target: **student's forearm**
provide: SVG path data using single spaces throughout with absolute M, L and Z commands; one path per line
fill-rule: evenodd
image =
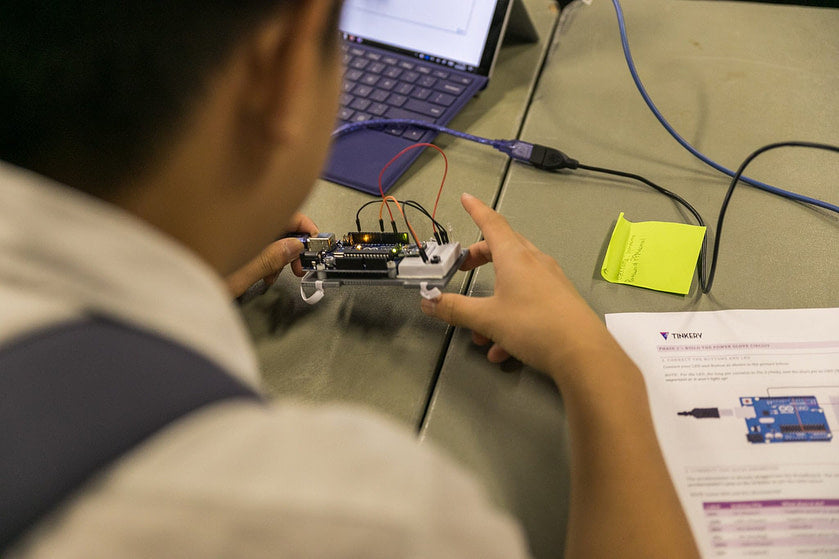
M 648 401 L 641 373 L 610 337 L 602 337 L 590 332 L 604 347 L 566 354 L 561 371 L 553 371 L 562 391 L 571 435 L 572 457 L 572 491 L 566 550 L 566 558 L 615 557 L 615 549 L 621 558 L 685 558 L 698 557 L 689 527 L 670 479 L 658 445 L 649 411 Z
M 694 542 L 656 442 L 642 376 L 555 261 L 509 227 L 507 220 L 473 196 L 463 195 L 462 203 L 486 238 L 470 248 L 464 270 L 492 261 L 495 268 L 494 295 L 480 299 L 447 292 L 434 300 L 422 300 L 423 312 L 455 325 L 469 327 L 482 338 L 495 344 L 488 355 L 496 357 L 507 353 L 553 377 L 563 395 L 571 431 L 572 453 L 572 494 L 567 551 L 567 557 L 680 558 L 696 557 Z

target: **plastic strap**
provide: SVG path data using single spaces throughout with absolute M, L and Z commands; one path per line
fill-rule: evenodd
M 324 295 L 323 284 L 323 280 L 316 280 L 315 283 L 316 290 L 311 296 L 307 296 L 303 288 L 303 284 L 301 281 L 300 290 L 301 297 L 303 301 L 310 305 L 315 305 L 322 299 Z
M 207 358 L 168 339 L 103 318 L 92 318 L 55 327 L 27 336 L 0 349 L 0 486 L 0 552 L 100 470 L 172 422 L 198 408 L 222 400 L 233 398 L 261 399 L 258 395 Z

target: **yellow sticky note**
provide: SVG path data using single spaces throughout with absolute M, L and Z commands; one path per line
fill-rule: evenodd
M 610 240 L 601 270 L 602 277 L 611 283 L 621 283 L 660 291 L 684 294 L 689 292 L 706 228 L 700 226 L 656 221 L 632 223 L 626 220 L 622 211 L 619 216 Z

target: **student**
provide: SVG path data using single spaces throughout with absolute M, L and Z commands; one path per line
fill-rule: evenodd
M 513 519 L 491 507 L 476 482 L 428 445 L 418 446 L 410 433 L 360 409 L 267 403 L 253 396 L 258 382 L 257 360 L 231 298 L 260 277 L 271 277 L 296 259 L 302 246 L 292 239 L 270 244 L 280 224 L 315 232 L 315 224 L 297 212 L 324 163 L 342 75 L 335 28 L 341 4 L 332 0 L 220 1 L 148 3 L 95 0 L 81 3 L 12 1 L 0 6 L 0 290 L 0 445 L 0 491 L 18 496 L 3 503 L 0 526 L 7 538 L 0 553 L 11 558 L 182 557 L 493 557 L 527 557 L 526 541 Z M 562 391 L 572 436 L 573 465 L 566 557 L 694 557 L 694 544 L 656 442 L 641 375 L 552 260 L 511 229 L 504 218 L 466 194 L 461 201 L 486 238 L 471 248 L 466 268 L 493 262 L 497 275 L 494 295 L 479 299 L 450 294 L 422 304 L 423 312 L 474 331 L 477 343 L 492 343 L 487 358 L 499 362 L 511 355 L 551 376 Z M 169 396 L 217 382 L 232 396 L 213 400 L 161 426 L 94 471 L 46 509 L 21 524 L 21 486 L 30 483 L 34 494 L 61 477 L 84 445 L 96 445 Z M 71 419 L 112 401 L 126 413 L 115 422 L 94 416 L 80 430 Z M 69 449 L 65 456 L 42 458 L 52 448 Z M 48 358 L 19 378 L 20 366 Z M 159 396 L 136 402 L 131 396 L 148 392 Z M 84 342 L 68 346 L 63 340 L 78 334 Z M 41 419 L 53 429 L 32 434 Z M 194 369 L 207 374 L 190 381 Z M 21 467 L 30 457 L 38 467 Z

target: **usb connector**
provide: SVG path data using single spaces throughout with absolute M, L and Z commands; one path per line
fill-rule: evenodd
M 529 164 L 539 169 L 547 170 L 574 169 L 578 168 L 579 162 L 556 149 L 538 144 L 515 140 L 496 148 L 505 153 L 515 160 Z

